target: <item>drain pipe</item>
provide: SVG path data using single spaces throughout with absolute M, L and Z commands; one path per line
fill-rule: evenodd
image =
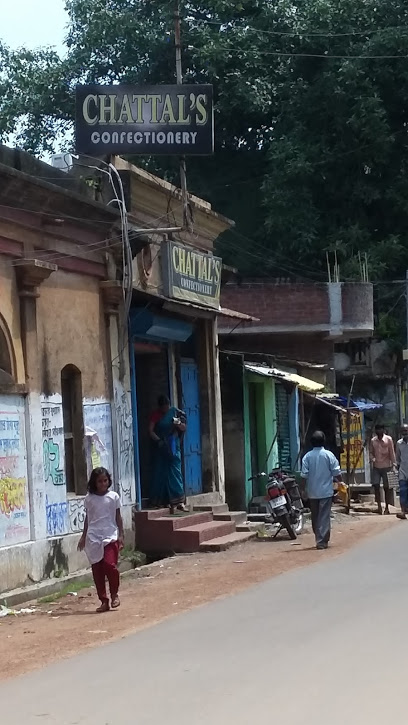
M 138 418 L 137 401 L 136 376 L 135 355 L 133 343 L 133 337 L 129 336 L 130 371 L 131 375 L 131 391 L 132 413 L 133 442 L 134 446 L 134 465 L 136 489 L 136 510 L 140 511 L 142 507 L 142 499 L 141 486 L 140 471 Z

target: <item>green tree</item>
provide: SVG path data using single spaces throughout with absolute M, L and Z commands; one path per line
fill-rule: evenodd
M 354 279 L 359 277 L 358 253 L 368 256 L 371 278 L 383 280 L 401 276 L 408 263 L 407 237 L 408 207 L 407 147 L 408 81 L 408 5 L 402 0 L 287 0 L 208 0 L 182 3 L 185 81 L 213 83 L 215 91 L 216 152 L 212 158 L 187 160 L 190 190 L 210 200 L 216 209 L 237 221 L 235 230 L 225 235 L 218 246 L 226 262 L 236 264 L 246 274 L 292 276 L 317 280 L 326 280 L 326 252 L 337 252 L 342 278 Z M 0 45 L 0 136 L 4 139 L 17 132 L 20 144 L 35 153 L 52 150 L 61 134 L 71 130 L 74 111 L 74 85 L 78 82 L 174 83 L 173 2 L 148 0 L 67 0 L 69 23 L 66 55 L 61 59 L 50 49 L 13 51 Z M 178 167 L 174 159 L 145 158 L 136 160 L 176 181 Z

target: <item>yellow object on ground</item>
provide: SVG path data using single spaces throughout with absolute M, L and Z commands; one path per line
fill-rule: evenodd
M 344 505 L 346 505 L 348 501 L 348 487 L 343 482 L 339 482 L 341 483 L 338 483 L 337 492 L 338 495 Z

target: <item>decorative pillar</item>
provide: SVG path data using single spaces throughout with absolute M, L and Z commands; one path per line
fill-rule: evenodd
M 111 405 L 112 433 L 113 459 L 113 471 L 114 485 L 119 494 L 118 444 L 116 407 L 115 406 L 115 388 L 114 381 L 119 375 L 119 358 L 120 354 L 119 345 L 119 326 L 120 306 L 123 301 L 123 289 L 120 281 L 116 280 L 106 280 L 99 283 L 104 307 L 106 331 L 107 364 Z
M 226 499 L 225 480 L 225 469 L 224 450 L 223 435 L 222 412 L 221 382 L 219 358 L 218 322 L 216 318 L 213 322 L 211 331 L 212 345 L 211 344 L 214 381 L 215 428 L 216 442 L 216 452 L 218 484 L 218 490 L 223 503 Z
M 125 529 L 131 530 L 132 524 L 131 504 L 135 502 L 136 492 L 133 427 L 134 423 L 132 413 L 130 371 L 128 356 L 128 344 L 124 347 L 121 342 L 120 327 L 121 318 L 123 314 L 123 290 L 121 282 L 116 280 L 107 280 L 100 283 L 107 323 L 107 338 L 108 366 L 110 373 L 111 396 L 114 467 L 114 476 L 118 492 L 122 498 L 123 514 Z M 129 354 L 134 354 L 132 349 Z
M 202 324 L 198 341 L 199 351 L 200 381 L 202 424 L 203 485 L 203 492 L 209 492 L 218 493 L 222 501 L 225 502 L 225 474 L 223 444 L 221 394 L 219 362 L 218 357 L 216 322 L 214 318 L 202 319 Z
M 26 405 L 26 428 L 27 464 L 30 511 L 31 538 L 35 540 L 45 539 L 47 535 L 45 490 L 43 466 L 42 418 L 41 411 L 41 380 L 39 358 L 37 328 L 37 299 L 39 295 L 39 287 L 52 273 L 58 269 L 56 265 L 34 259 L 19 263 L 16 267 L 16 276 L 20 299 L 21 332 L 24 360 L 27 392 Z

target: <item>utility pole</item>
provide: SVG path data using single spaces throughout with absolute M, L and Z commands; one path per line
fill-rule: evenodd
M 180 4 L 179 0 L 176 0 L 175 6 L 174 17 L 175 46 L 176 56 L 176 75 L 177 85 L 183 85 L 182 59 L 181 34 L 181 27 Z M 186 164 L 185 156 L 180 157 L 180 185 L 182 194 L 183 212 L 183 226 L 192 231 L 191 217 L 188 199 Z
M 350 514 L 351 506 L 352 481 L 351 462 L 351 414 L 350 405 L 354 387 L 355 379 L 355 374 L 353 376 L 347 400 L 346 419 L 346 433 L 347 437 L 346 460 L 346 483 L 348 491 L 347 502 L 347 514 Z M 355 465 L 354 464 L 353 471 L 354 472 Z

